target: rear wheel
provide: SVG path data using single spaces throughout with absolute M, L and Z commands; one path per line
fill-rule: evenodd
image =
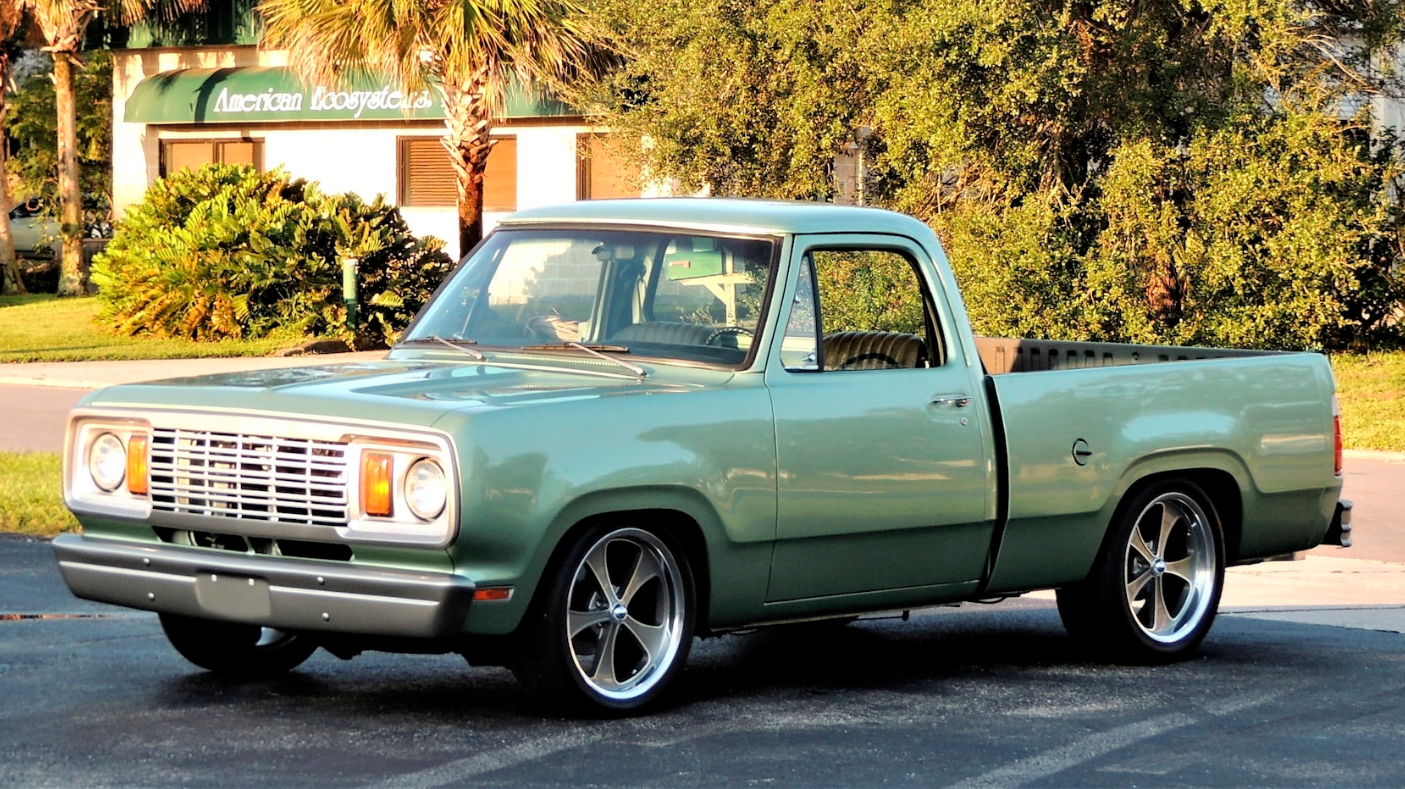
M 687 661 L 694 625 L 694 583 L 683 552 L 654 533 L 638 528 L 597 527 L 582 534 L 568 551 L 534 605 L 533 615 L 525 622 L 525 647 L 513 669 L 531 695 L 545 705 L 574 714 L 622 714 L 638 710 L 658 701 Z
M 252 625 L 214 621 L 169 614 L 160 614 L 160 621 L 170 644 L 187 660 L 200 667 L 219 674 L 242 677 L 271 676 L 288 672 L 305 662 L 318 648 L 318 644 L 304 636 Z
M 1058 590 L 1058 609 L 1069 633 L 1094 645 L 1111 658 L 1136 662 L 1166 661 L 1193 653 L 1210 629 L 1217 610 L 1224 580 L 1223 540 L 1219 521 L 1210 500 L 1198 486 L 1187 480 L 1167 480 L 1150 485 L 1135 496 L 1113 525 L 1087 582 Z

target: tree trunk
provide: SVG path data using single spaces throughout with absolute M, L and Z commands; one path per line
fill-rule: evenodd
M 442 89 L 448 132 L 444 142 L 456 173 L 458 200 L 459 236 L 459 255 L 464 256 L 476 246 L 484 235 L 483 212 L 483 176 L 492 143 L 490 135 L 492 120 L 486 96 L 487 69 L 483 69 L 473 78 L 452 88 Z
M 3 86 L 5 82 L 3 70 L 0 70 L 0 292 L 7 295 L 11 294 L 26 293 L 18 266 L 9 214 L 12 207 L 12 201 L 9 188 L 7 162 L 8 144 L 3 125 L 8 108 L 3 91 Z
M 74 93 L 72 53 L 57 50 L 53 54 L 58 137 L 61 264 L 58 291 L 59 296 L 87 295 L 87 273 L 84 269 L 82 251 L 83 224 L 77 151 L 76 112 Z

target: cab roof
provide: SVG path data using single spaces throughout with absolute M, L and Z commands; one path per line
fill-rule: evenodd
M 932 237 L 932 232 L 925 224 L 909 216 L 880 209 L 813 202 L 710 198 L 642 198 L 614 200 L 590 200 L 518 211 L 500 220 L 499 226 L 561 223 L 646 225 L 753 234 L 793 234 L 858 232 L 896 234 L 924 240 Z

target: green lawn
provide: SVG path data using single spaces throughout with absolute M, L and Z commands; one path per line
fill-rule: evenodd
M 0 452 L 0 531 L 43 536 L 52 536 L 62 531 L 71 531 L 77 529 L 77 522 L 64 506 L 61 490 L 61 457 L 56 453 L 21 453 Z
M 119 336 L 100 323 L 97 316 L 101 305 L 96 299 L 82 297 L 61 299 L 49 294 L 21 296 L 0 296 L 0 363 L 11 362 L 105 360 L 247 356 L 261 356 L 301 342 L 302 338 L 283 338 L 252 341 L 231 341 L 205 343 L 183 340 Z
M 1386 353 L 1354 354 L 1340 354 L 1333 357 L 1332 362 L 1337 381 L 1345 446 L 1350 449 L 1405 451 L 1405 350 Z

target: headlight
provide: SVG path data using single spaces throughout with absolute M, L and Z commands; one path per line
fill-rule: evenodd
M 432 521 L 444 511 L 448 493 L 445 473 L 437 462 L 427 458 L 416 461 L 410 468 L 406 476 L 404 494 L 407 506 L 416 517 L 426 521 Z
M 88 454 L 88 469 L 93 481 L 101 490 L 110 492 L 116 490 L 125 477 L 127 463 L 126 450 L 121 440 L 112 433 L 104 433 L 91 443 Z

